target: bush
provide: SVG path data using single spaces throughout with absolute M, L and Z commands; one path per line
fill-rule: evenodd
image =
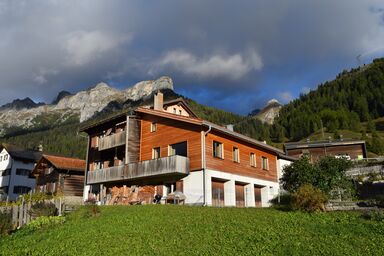
M 305 211 L 310 212 L 321 211 L 325 211 L 325 205 L 327 201 L 327 198 L 325 194 L 320 190 L 308 184 L 306 184 L 299 187 L 299 189 L 292 196 L 292 207 L 293 209 Z
M 384 211 L 382 210 L 370 210 L 365 212 L 361 215 L 364 219 L 371 220 L 375 221 L 384 222 Z
M 20 204 L 22 201 L 23 199 L 23 197 L 25 202 L 31 201 L 32 202 L 40 202 L 45 200 L 49 200 L 53 198 L 53 196 L 54 195 L 41 192 L 35 192 L 37 193 L 27 194 L 26 194 L 18 198 L 17 202 Z
M 5 213 L 0 212 L 0 235 L 7 234 L 12 230 L 12 219 L 11 214 Z
M 57 211 L 56 207 L 53 203 L 49 202 L 47 203 L 42 201 L 32 205 L 30 210 L 29 213 L 32 217 L 50 216 L 54 216 L 57 215 Z
M 22 229 L 29 231 L 34 231 L 42 228 L 49 227 L 56 225 L 62 224 L 65 222 L 65 218 L 61 216 L 41 216 L 32 221 Z

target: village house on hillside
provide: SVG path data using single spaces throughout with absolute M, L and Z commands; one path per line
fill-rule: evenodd
M 284 144 L 284 148 L 286 155 L 298 158 L 302 156 L 307 156 L 311 162 L 317 162 L 321 157 L 326 156 L 343 157 L 350 160 L 357 159 L 362 159 L 367 157 L 366 143 L 362 140 L 339 140 L 333 141 L 329 140 L 327 141 L 315 141 L 288 143 Z
M 16 200 L 19 195 L 27 193 L 31 190 L 35 188 L 35 178 L 31 174 L 35 164 L 41 156 L 42 152 L 38 151 L 28 150 L 20 148 L 7 144 L 4 144 L 0 146 L 0 201 L 4 201 L 7 200 L 11 201 Z
M 81 204 L 83 200 L 84 176 L 85 164 L 85 160 L 45 154 L 44 153 L 31 173 L 36 177 L 36 191 L 63 196 L 65 202 L 73 204 Z
M 141 107 L 129 112 L 121 114 L 85 127 L 81 130 L 89 135 L 85 181 L 85 200 L 95 200 L 106 204 L 127 203 L 141 201 L 151 202 L 156 194 L 164 201 L 177 198 L 182 199 L 186 204 L 218 206 L 237 206 L 242 207 L 269 206 L 269 200 L 275 197 L 279 191 L 278 177 L 283 164 L 289 164 L 291 158 L 284 157 L 284 152 L 278 149 L 235 132 L 226 128 L 199 118 L 195 114 L 182 99 L 163 102 L 163 94 L 159 92 L 155 96 L 153 106 Z

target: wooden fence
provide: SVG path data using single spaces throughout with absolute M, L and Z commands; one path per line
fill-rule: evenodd
M 18 228 L 19 228 L 29 223 L 33 218 L 30 213 L 31 207 L 35 203 L 22 201 L 23 202 L 19 205 L 14 205 L 2 207 L 0 207 L 0 212 L 5 213 L 11 214 L 12 218 L 12 223 L 13 227 Z M 59 217 L 63 214 L 65 207 L 63 202 L 61 198 L 60 199 L 46 200 L 44 201 L 46 202 L 50 202 L 54 203 L 57 209 Z

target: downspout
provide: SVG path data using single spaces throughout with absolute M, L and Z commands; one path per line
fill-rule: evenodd
M 210 124 L 208 127 L 208 129 L 205 133 L 204 131 L 203 144 L 203 179 L 203 206 L 207 206 L 206 193 L 206 146 L 205 139 L 209 132 L 211 131 L 212 127 Z

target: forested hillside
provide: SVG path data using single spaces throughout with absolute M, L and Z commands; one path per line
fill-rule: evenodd
M 384 116 L 384 58 L 374 60 L 372 64 L 355 69 L 353 69 L 349 72 L 345 71 L 338 75 L 335 80 L 319 85 L 317 89 L 301 96 L 281 109 L 280 115 L 277 121 L 277 125 L 284 127 L 286 137 L 293 141 L 301 139 L 318 130 L 323 125 L 329 131 L 335 131 L 339 129 L 346 129 L 356 131 L 360 131 L 361 127 L 360 122 L 370 121 L 373 119 Z

